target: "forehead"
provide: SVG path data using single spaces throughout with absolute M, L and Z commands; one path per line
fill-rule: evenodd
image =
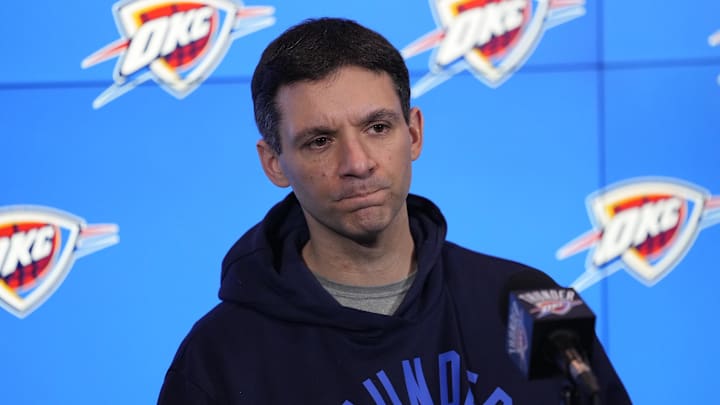
M 276 97 L 276 101 L 281 120 L 281 131 L 288 126 L 328 124 L 337 124 L 341 121 L 360 117 L 378 109 L 394 110 L 401 114 L 401 104 L 391 77 L 385 72 L 377 72 L 354 66 L 347 66 L 339 69 L 322 79 L 314 81 L 307 80 L 293 83 L 280 88 Z

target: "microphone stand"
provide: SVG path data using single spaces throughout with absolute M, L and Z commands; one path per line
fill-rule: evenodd
M 601 405 L 599 394 L 593 394 L 590 396 L 582 397 L 579 393 L 576 385 L 569 382 L 565 385 L 564 385 L 561 391 L 560 405 Z
M 555 332 L 548 337 L 549 344 L 546 353 L 549 357 L 559 368 L 568 379 L 570 384 L 565 386 L 561 392 L 562 404 L 567 405 L 600 405 L 600 388 L 596 378 L 585 356 L 578 350 L 577 337 L 574 333 L 564 330 L 560 330 Z

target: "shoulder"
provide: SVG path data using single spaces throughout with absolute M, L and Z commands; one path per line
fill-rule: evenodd
M 245 333 L 254 326 L 255 320 L 258 316 L 255 312 L 232 303 L 224 301 L 218 304 L 202 317 L 196 321 L 181 344 L 179 351 L 198 350 L 208 347 L 233 343 L 241 343 L 243 339 L 253 335 Z
M 249 359 L 254 356 L 252 348 L 257 346 L 257 342 L 252 342 L 253 339 L 257 340 L 257 334 L 249 333 L 257 323 L 252 319 L 258 315 L 251 311 L 233 304 L 221 302 L 194 324 L 181 343 L 167 372 L 161 398 L 172 399 L 162 403 L 175 403 L 173 397 L 193 394 L 192 398 L 207 398 L 222 403 L 226 393 L 225 381 L 230 376 L 247 380 L 249 373 L 230 359 Z
M 249 348 L 257 346 L 258 334 L 252 332 L 257 329 L 259 315 L 253 311 L 231 303 L 221 302 L 195 323 L 182 341 L 171 364 L 171 369 L 182 374 L 193 380 L 201 380 L 210 377 L 212 373 L 222 370 L 227 364 L 227 355 L 243 358 L 253 355 Z
M 442 268 L 444 283 L 456 303 L 462 307 L 475 308 L 484 308 L 492 314 L 496 312 L 490 308 L 503 308 L 508 299 L 507 295 L 512 285 L 517 284 L 517 279 L 541 280 L 544 285 L 558 285 L 555 281 L 543 271 L 518 262 L 473 251 L 450 242 L 446 242 L 443 251 Z
M 443 249 L 443 255 L 444 267 L 446 275 L 449 279 L 474 280 L 499 286 L 503 285 L 514 275 L 521 272 L 532 272 L 547 276 L 543 271 L 519 262 L 477 252 L 473 250 L 463 247 L 452 242 L 445 242 Z

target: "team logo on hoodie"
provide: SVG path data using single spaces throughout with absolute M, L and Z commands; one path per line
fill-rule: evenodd
M 107 45 L 83 60 L 81 66 L 86 68 L 118 56 L 114 72 L 114 83 L 94 100 L 93 107 L 99 108 L 151 78 L 165 90 L 177 98 L 182 99 L 197 88 L 215 69 L 223 58 L 233 40 L 270 26 L 275 23 L 273 7 L 265 6 L 247 7 L 237 0 L 203 0 L 181 1 L 147 0 L 123 0 L 112 5 L 115 22 L 121 38 Z
M 374 375 L 364 380 L 362 384 L 367 395 L 356 402 L 345 400 L 341 405 L 368 404 L 386 404 L 386 397 L 394 404 L 512 404 L 513 400 L 500 386 L 491 390 L 478 384 L 479 374 L 467 369 L 462 357 L 457 351 L 451 350 L 438 354 L 436 363 L 428 356 L 417 357 L 404 360 L 399 364 L 380 370 Z M 426 379 L 426 373 L 423 369 L 433 368 L 440 371 L 438 376 L 434 379 Z M 461 383 L 463 377 L 467 384 L 467 390 L 463 395 Z M 486 400 L 474 399 L 478 394 L 483 397 L 487 396 Z
M 429 60 L 429 73 L 413 86 L 412 92 L 414 97 L 418 97 L 463 70 L 470 70 L 480 81 L 493 88 L 498 87 L 523 65 L 535 49 L 546 30 L 586 14 L 583 0 L 429 0 L 437 28 L 419 38 L 400 52 L 407 59 L 434 48 Z
M 8 206 L 0 208 L 0 305 L 9 312 L 20 318 L 24 318 L 41 305 L 56 291 L 67 275 L 76 259 L 117 243 L 119 239 L 117 224 L 103 224 L 89 225 L 81 218 L 52 208 L 37 206 Z
M 720 46 L 720 30 L 717 31 L 708 38 L 709 45 L 713 47 Z M 720 75 L 718 75 L 717 80 L 718 85 L 720 85 Z
M 587 199 L 587 208 L 593 229 L 572 240 L 557 251 L 556 257 L 561 260 L 590 248 L 586 262 L 586 270 L 572 285 L 578 292 L 623 268 L 645 285 L 652 286 L 672 271 L 690 249 L 701 229 L 720 223 L 720 196 L 713 196 L 703 188 L 680 180 L 667 178 L 636 178 L 615 184 L 591 194 Z

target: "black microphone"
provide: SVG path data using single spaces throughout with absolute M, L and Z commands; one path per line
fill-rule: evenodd
M 570 379 L 592 403 L 599 400 L 599 385 L 590 365 L 594 339 L 595 315 L 572 288 L 560 288 L 552 279 L 543 273 L 534 271 L 522 271 L 512 276 L 507 283 L 502 297 L 501 308 L 503 319 L 507 320 L 507 353 L 528 379 L 548 378 L 561 375 Z

